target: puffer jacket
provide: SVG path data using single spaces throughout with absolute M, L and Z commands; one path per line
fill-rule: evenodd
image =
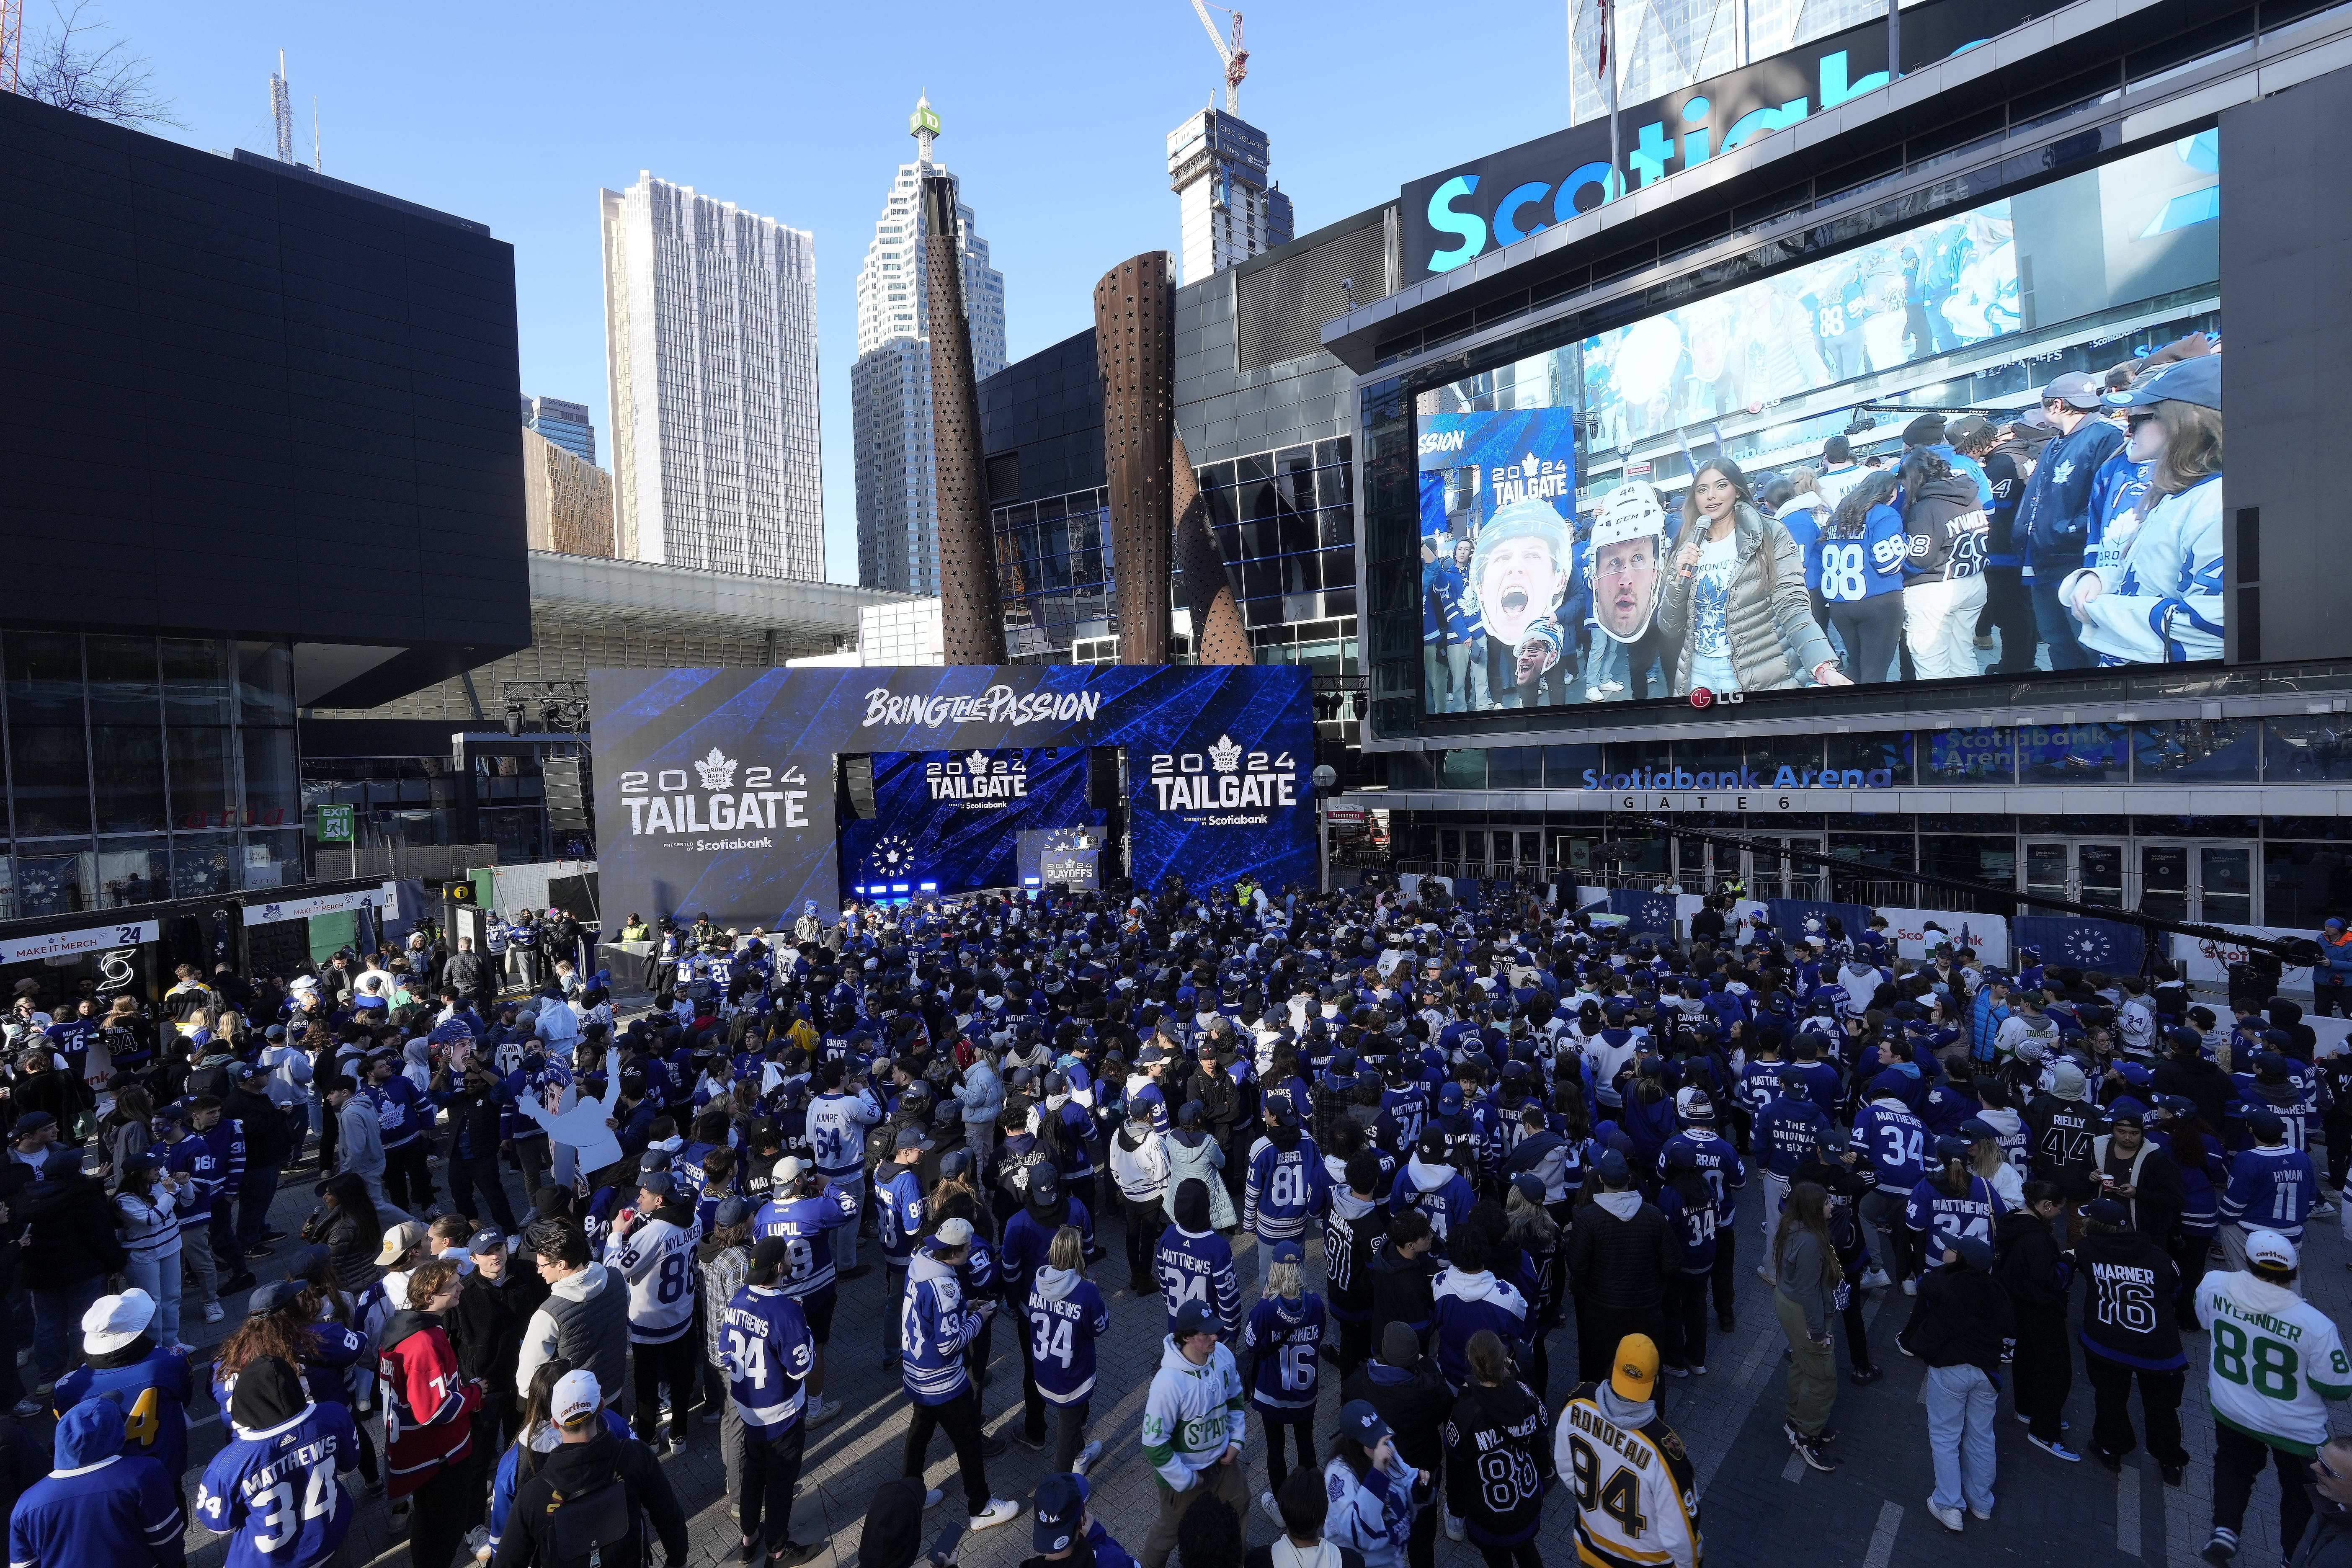
M 1811 613 L 1800 546 L 1780 523 L 1763 518 L 1750 504 L 1737 505 L 1735 542 L 1738 566 L 1725 615 L 1732 661 L 1742 691 L 1795 688 L 1806 683 L 1814 668 L 1836 656 Z M 1689 639 L 1695 578 L 1669 570 L 1658 611 L 1658 625 L 1677 645 L 1675 691 L 1686 692 L 1690 686 L 1691 656 Z M 1704 519 L 1686 524 L 1675 552 L 1706 525 Z

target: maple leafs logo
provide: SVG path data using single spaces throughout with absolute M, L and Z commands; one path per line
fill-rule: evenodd
M 724 755 L 715 744 L 708 755 L 694 764 L 703 787 L 707 791 L 727 790 L 732 787 L 737 763 Z
M 1221 735 L 1219 742 L 1208 749 L 1209 759 L 1215 771 L 1221 773 L 1231 773 L 1236 770 L 1243 755 L 1243 749 L 1233 742 L 1228 735 Z
M 986 776 L 990 770 L 990 759 L 985 752 L 975 750 L 966 761 L 967 773 L 975 777 Z

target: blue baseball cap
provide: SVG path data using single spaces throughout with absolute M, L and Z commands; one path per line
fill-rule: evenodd
M 1048 1476 L 1033 1493 L 1033 1549 L 1040 1553 L 1059 1552 L 1071 1547 L 1076 1540 L 1090 1490 L 1085 1479 L 1076 1474 L 1063 1473 Z
M 2216 410 L 2221 408 L 2221 356 L 2210 354 L 2175 363 L 2138 380 L 2129 390 L 2108 395 L 2102 400 L 2112 409 L 2145 409 L 2163 401 L 2178 401 Z

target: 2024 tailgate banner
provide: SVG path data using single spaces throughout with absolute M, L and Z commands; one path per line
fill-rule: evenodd
M 840 879 L 835 802 L 836 757 L 1115 746 L 1126 750 L 1134 879 L 1152 884 L 1174 873 L 1196 888 L 1253 876 L 1275 887 L 1315 877 L 1311 674 L 1297 666 L 1208 667 L 1031 665 L 790 669 L 716 668 L 590 672 L 600 866 L 606 902 L 620 913 L 696 915 L 707 910 L 725 924 L 778 926 L 813 902 L 827 919 L 838 911 Z M 905 881 L 930 880 L 913 864 Z

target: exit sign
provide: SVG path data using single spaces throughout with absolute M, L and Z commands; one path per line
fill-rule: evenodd
M 355 807 L 351 805 L 323 805 L 318 807 L 317 841 L 323 843 L 350 843 L 355 837 L 354 825 Z

